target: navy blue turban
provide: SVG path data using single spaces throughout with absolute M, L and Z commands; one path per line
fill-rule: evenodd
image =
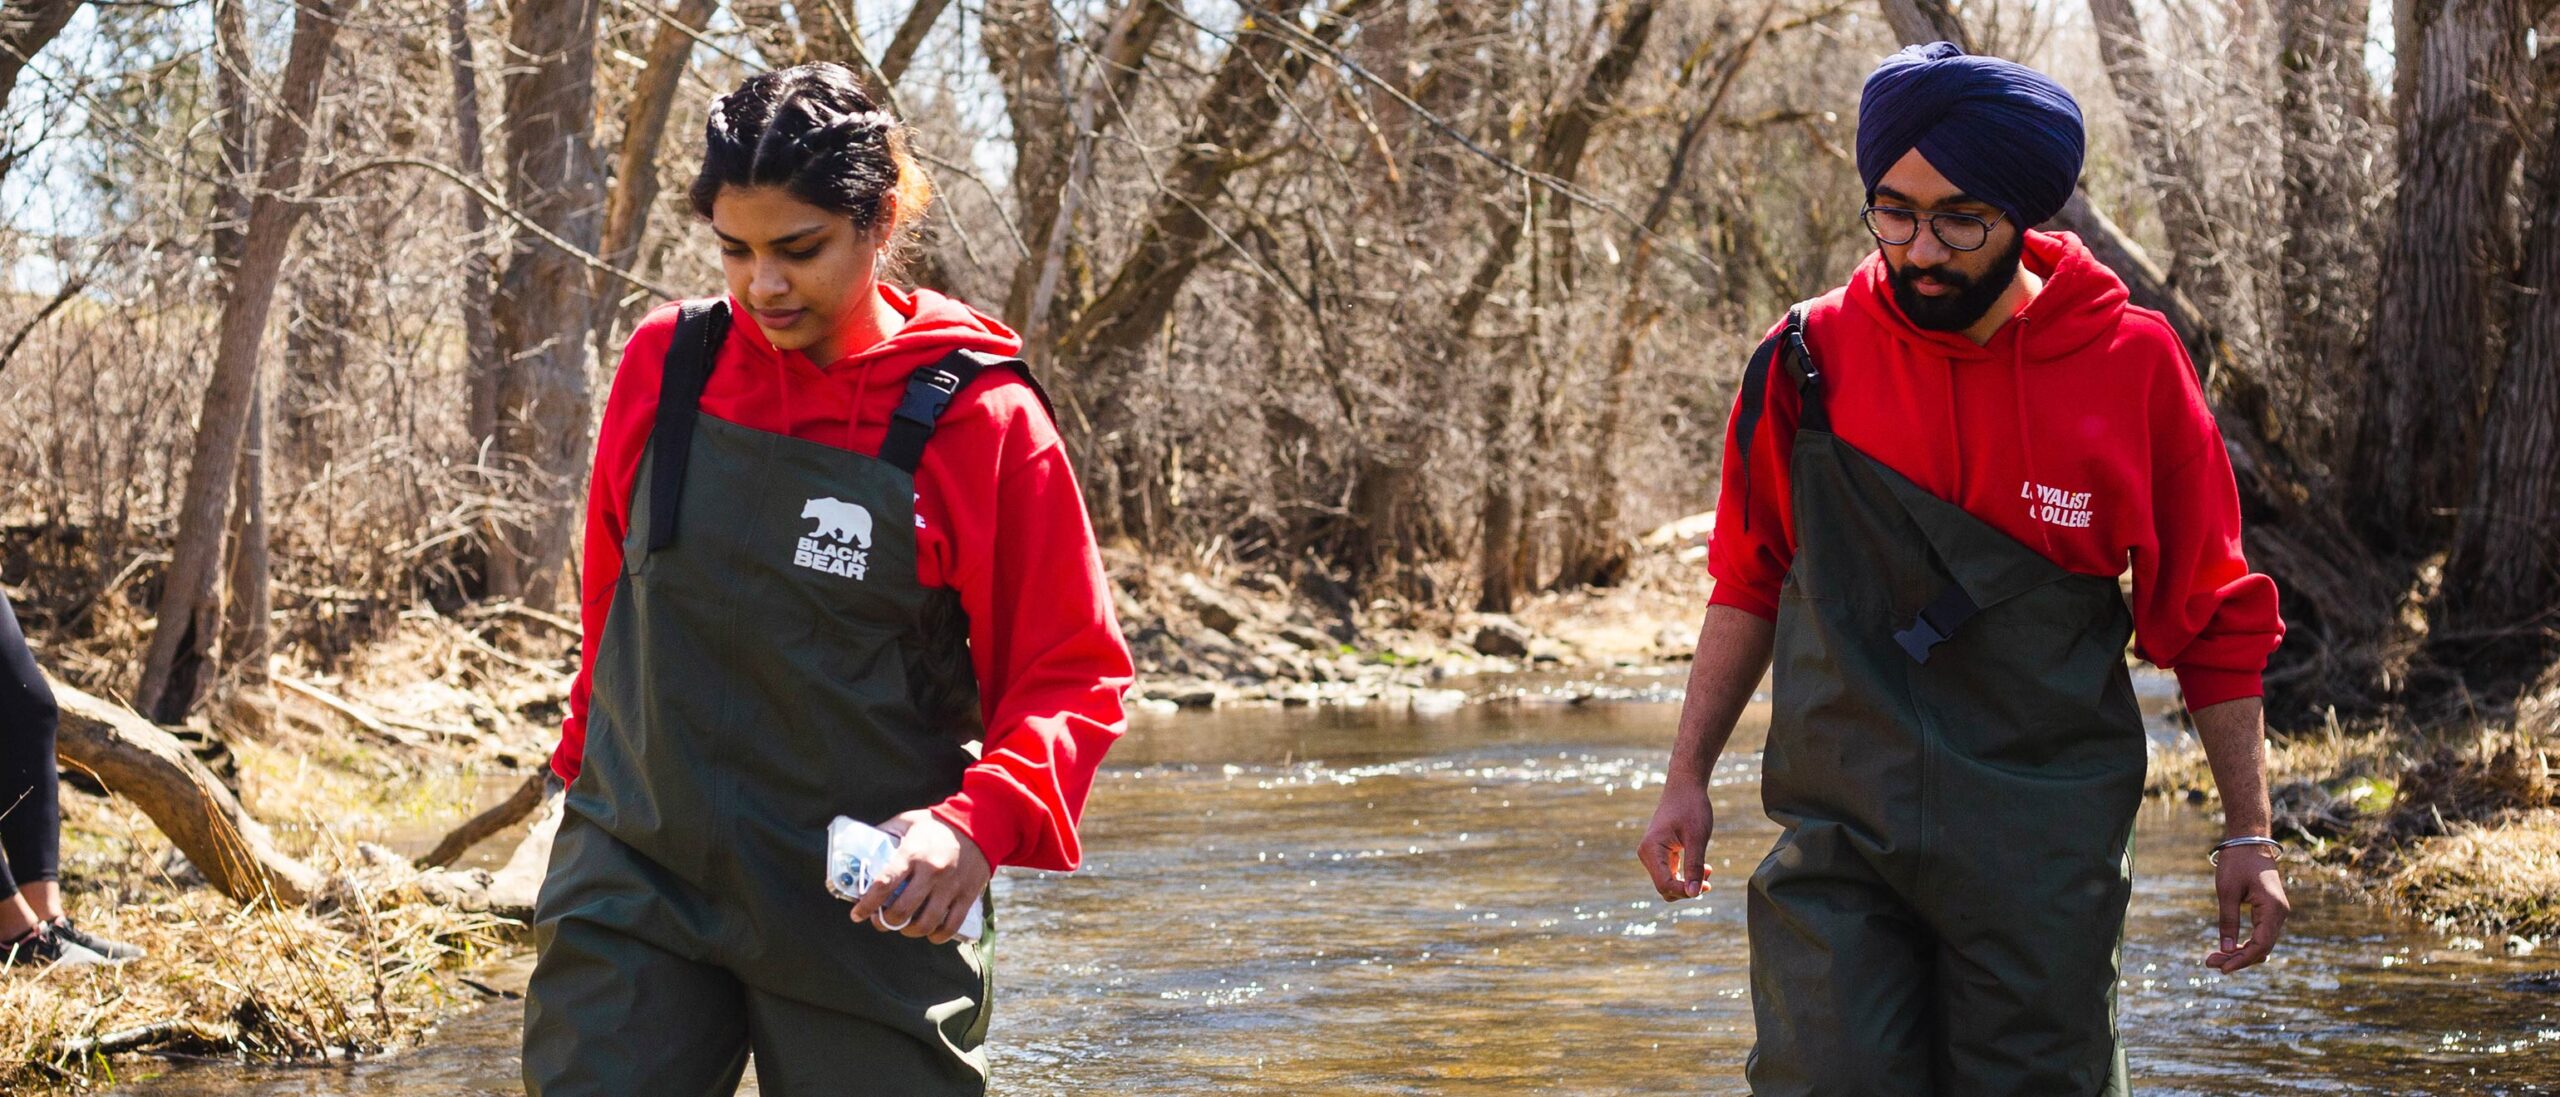
M 2068 92 L 2044 74 L 2009 61 L 1969 55 L 1950 42 L 1910 46 L 1886 59 L 1866 80 L 1861 98 L 1856 149 L 1858 169 L 1871 196 L 1886 171 L 1916 147 L 1932 166 L 1966 194 L 2005 211 L 2024 229 L 2044 222 L 2061 209 L 2074 190 L 2085 152 L 2084 124 L 2078 104 Z

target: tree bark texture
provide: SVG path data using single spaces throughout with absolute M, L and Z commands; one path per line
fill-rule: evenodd
M 1951 8 L 1942 0 L 1882 0 L 1883 11 L 1898 40 L 1908 45 L 1942 40 L 1955 43 L 1970 53 L 1974 49 L 1971 38 Z
M 2383 226 L 2382 279 L 2366 361 L 2361 421 L 2350 469 L 2351 511 L 2367 542 L 2388 553 L 2414 555 L 2441 544 L 2451 525 L 2446 515 L 2470 497 L 2477 454 L 2479 406 L 2497 316 L 2491 300 L 2507 251 L 2506 191 L 2519 143 L 2508 113 L 2520 107 L 2524 14 L 2522 0 L 2409 0 L 2403 15 L 2403 47 L 2395 79 L 2400 187 Z
M 234 487 L 231 545 L 228 557 L 228 605 L 221 649 L 234 653 L 238 676 L 245 684 L 265 681 L 271 630 L 272 601 L 270 531 L 265 500 L 269 427 L 264 379 L 253 379 L 237 482 Z M 245 243 L 251 205 L 245 185 L 255 172 L 255 106 L 250 99 L 247 76 L 251 68 L 243 0 L 218 0 L 214 14 L 216 37 L 216 85 L 222 169 L 215 188 L 213 246 L 216 263 L 226 281 L 235 278 Z
M 2532 670 L 2548 660 L 2560 631 L 2560 124 L 2560 103 L 2545 106 L 2541 156 L 2530 192 L 2530 219 L 2518 273 L 2510 290 L 2514 304 L 2503 363 L 2487 406 L 2476 477 L 2456 529 L 2431 640 L 2455 665 L 2486 660 L 2485 672 L 2513 671 L 2519 661 Z
M 530 516 L 492 555 L 490 593 L 549 606 L 561 590 L 589 445 L 588 327 L 592 317 L 592 278 L 577 259 L 531 236 L 519 235 L 511 246 L 492 309 L 499 375 L 495 452 L 501 469 L 515 479 Z M 601 185 L 593 148 L 595 51 L 599 0 L 552 0 L 516 6 L 509 29 L 511 54 L 506 83 L 505 166 L 508 202 L 529 219 L 581 250 L 592 252 L 600 241 Z
M 2375 135 L 2370 114 L 2372 87 L 2363 62 L 2370 5 L 2362 0 L 2296 0 L 2276 6 L 2285 232 L 2278 280 L 2283 296 L 2279 353 L 2295 375 L 2296 392 L 2352 392 L 2361 369 L 2356 355 L 2363 338 L 2374 274 L 2368 240 L 2373 229 L 2363 211 L 2375 179 L 2363 166 Z M 2336 461 L 2339 430 L 2325 424 L 2305 429 L 2300 416 L 2278 416 L 2270 410 L 2252 416 L 2269 438 L 2325 463 Z
M 135 696 L 141 709 L 163 722 L 178 723 L 201 696 L 218 631 L 221 544 L 258 369 L 258 356 L 279 275 L 301 208 L 289 194 L 300 185 L 306 144 L 328 52 L 340 26 L 336 0 L 306 0 L 296 17 L 275 115 L 270 121 L 258 194 L 252 204 L 241 261 L 226 294 L 211 377 L 207 382 L 177 526 L 178 535 L 157 608 L 155 629 Z
M 272 620 L 272 563 L 271 532 L 266 501 L 269 435 L 265 379 L 254 377 L 234 493 L 225 631 L 221 647 L 238 682 L 254 686 L 267 682 Z
M 464 236 L 475 243 L 465 253 L 461 318 L 465 335 L 467 422 L 470 451 L 466 463 L 477 464 L 487 461 L 496 436 L 499 368 L 491 315 L 494 275 L 485 240 L 488 228 L 486 211 L 477 199 L 460 203 Z M 485 158 L 474 52 L 468 25 L 470 0 L 449 0 L 446 23 L 458 170 L 473 180 L 485 179 Z M 494 539 L 498 534 L 493 526 L 486 535 Z
M 93 774 L 109 791 L 136 804 L 218 891 L 243 904 L 271 900 L 280 905 L 300 905 L 322 893 L 324 874 L 278 850 L 268 829 L 251 817 L 215 775 L 170 733 L 132 711 L 48 678 L 63 716 L 56 750 L 64 763 Z
M 2246 311 L 2234 300 L 2233 285 L 2221 262 L 2225 250 L 2218 242 L 2193 151 L 2171 115 L 2154 61 L 2131 0 L 2087 0 L 2097 27 L 2099 50 L 2112 90 L 2120 103 L 2146 174 L 2159 197 L 2159 212 L 2170 251 L 2167 274 L 2169 286 L 2196 306 L 2209 339 L 2227 347 L 2227 336 Z
M 632 268 L 659 192 L 657 156 L 682 78 L 689 64 L 695 40 L 686 30 L 703 31 L 716 7 L 716 0 L 679 0 L 666 21 L 659 22 L 648 48 L 643 68 L 629 94 L 602 227 L 599 257 L 614 267 Z M 622 290 L 616 279 L 596 274 L 597 309 L 594 323 L 598 361 L 609 360 L 624 311 L 619 305 Z

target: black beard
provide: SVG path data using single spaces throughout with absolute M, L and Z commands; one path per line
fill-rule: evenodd
M 1908 320 L 1918 329 L 1957 333 L 1969 329 L 1988 312 L 2016 278 L 2023 256 L 2023 233 L 2014 235 L 2011 244 L 1978 280 L 1945 267 L 1927 268 L 1908 266 L 1892 270 L 1890 278 L 1894 300 Z M 1919 294 L 1913 283 L 1924 274 L 1958 291 L 1952 294 L 1933 297 Z

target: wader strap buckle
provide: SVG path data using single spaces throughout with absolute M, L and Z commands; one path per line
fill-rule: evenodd
M 877 457 L 912 475 L 919 465 L 926 443 L 957 394 L 989 368 L 1010 368 L 1030 383 L 1046 409 L 1049 400 L 1021 360 L 967 350 L 955 350 L 935 365 L 912 372 Z
M 660 392 L 652 430 L 648 550 L 654 552 L 669 547 L 674 537 L 699 401 L 731 323 L 727 300 L 685 302 L 680 308 L 677 326 L 661 368 Z
M 1917 615 L 1911 625 L 1894 633 L 1894 639 L 1918 663 L 1927 664 L 1934 647 L 1948 639 L 1979 611 L 1979 607 L 1959 583 L 1949 583 L 1939 596 Z

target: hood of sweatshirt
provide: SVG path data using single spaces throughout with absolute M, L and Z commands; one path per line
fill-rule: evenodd
M 732 348 L 743 349 L 757 364 L 770 366 L 801 382 L 831 381 L 855 386 L 856 428 L 876 419 L 884 425 L 910 373 L 938 362 L 955 350 L 972 350 L 1009 357 L 1021 354 L 1022 338 L 999 321 L 958 300 L 929 289 L 904 290 L 881 281 L 876 292 L 905 321 L 881 341 L 821 365 L 799 350 L 784 350 L 774 347 L 761 329 L 749 319 L 733 322 Z M 730 302 L 733 317 L 749 316 L 744 304 L 732 296 Z M 875 415 L 874 406 L 886 403 Z

